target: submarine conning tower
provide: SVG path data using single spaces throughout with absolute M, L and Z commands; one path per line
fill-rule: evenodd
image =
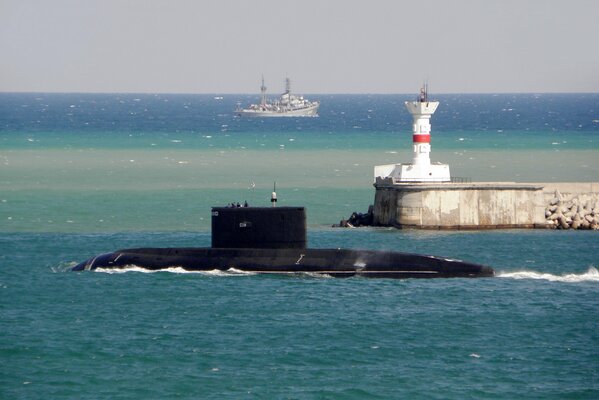
M 291 248 L 306 248 L 307 243 L 306 226 L 306 215 L 304 207 L 213 207 L 211 220 L 212 238 L 212 248 L 270 248 L 274 249 Z

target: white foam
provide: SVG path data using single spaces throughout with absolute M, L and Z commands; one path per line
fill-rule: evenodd
M 73 261 L 71 262 L 62 262 L 58 265 L 51 268 L 52 272 L 57 273 L 59 273 L 71 271 L 72 268 L 78 264 L 77 262 Z
M 234 268 L 229 268 L 229 269 L 225 271 L 216 269 L 207 271 L 195 271 L 201 273 L 202 275 L 213 276 L 242 276 L 253 275 L 256 273 L 236 269 Z
M 172 267 L 156 270 L 152 270 L 133 265 L 132 265 L 121 268 L 97 268 L 93 271 L 100 273 L 115 274 L 121 274 L 130 272 L 147 273 L 157 273 L 162 272 L 178 274 L 197 274 L 205 276 L 218 277 L 233 277 L 257 275 L 261 273 L 257 272 L 245 271 L 234 268 L 230 268 L 225 271 L 217 269 L 201 271 L 192 271 L 186 270 L 181 267 Z M 330 275 L 321 273 L 309 272 L 294 272 L 289 275 L 305 276 L 306 277 L 323 279 L 332 278 Z
M 239 270 L 234 268 L 230 268 L 226 271 L 228 274 L 245 275 L 255 275 L 255 273 L 254 272 Z M 221 270 L 220 272 L 222 272 Z
M 115 274 L 120 274 L 129 272 L 152 273 L 157 272 L 159 271 L 150 270 L 143 268 L 135 266 L 126 266 L 128 267 L 120 268 L 97 268 L 93 271 L 100 273 Z
M 545 280 L 553 282 L 564 282 L 573 283 L 590 281 L 599 282 L 599 272 L 595 267 L 591 266 L 587 272 L 580 274 L 575 274 L 557 275 L 546 273 L 542 273 L 531 271 L 503 272 L 500 273 L 496 276 L 502 278 L 523 279 L 530 279 Z
M 193 271 L 187 270 L 181 267 L 170 267 L 157 270 L 152 270 L 134 265 L 130 265 L 123 268 L 95 268 L 95 272 L 111 274 L 121 274 L 129 272 L 148 273 L 155 273 L 164 272 L 178 274 L 196 274 L 210 276 L 237 276 L 252 275 L 255 273 L 234 269 L 236 268 L 231 268 L 226 271 L 218 270 L 218 269 L 202 271 Z
M 330 275 L 325 273 L 309 272 L 299 272 L 294 274 L 297 274 L 295 275 L 310 277 L 308 278 L 328 279 L 334 279 L 333 276 Z

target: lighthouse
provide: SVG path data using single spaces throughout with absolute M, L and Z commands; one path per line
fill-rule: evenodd
M 421 89 L 420 93 L 415 101 L 406 101 L 405 105 L 408 111 L 413 116 L 412 136 L 413 148 L 413 158 L 411 163 L 394 164 L 375 166 L 375 180 L 378 178 L 391 178 L 393 183 L 410 182 L 421 182 L 426 183 L 443 182 L 447 182 L 451 181 L 449 168 L 448 164 L 435 163 L 431 163 L 430 157 L 431 149 L 431 127 L 430 120 L 439 105 L 439 101 L 429 101 L 428 94 L 427 85 L 424 85 Z

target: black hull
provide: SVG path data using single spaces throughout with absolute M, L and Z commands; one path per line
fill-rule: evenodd
M 362 250 L 334 249 L 258 249 L 236 248 L 141 248 L 139 249 L 127 249 L 100 255 L 74 266 L 73 271 L 93 270 L 98 268 L 115 269 L 134 266 L 152 270 L 159 270 L 174 267 L 178 267 L 191 271 L 227 270 L 232 269 L 261 274 L 286 274 L 303 273 L 324 274 L 335 277 L 345 277 L 358 276 L 378 278 L 414 278 L 493 277 L 495 272 L 491 267 L 438 257 L 406 253 Z

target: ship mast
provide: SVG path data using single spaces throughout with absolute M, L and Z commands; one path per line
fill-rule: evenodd
M 262 78 L 261 91 L 261 105 L 264 106 L 266 105 L 266 91 L 267 89 L 264 82 L 264 77 L 262 74 Z

